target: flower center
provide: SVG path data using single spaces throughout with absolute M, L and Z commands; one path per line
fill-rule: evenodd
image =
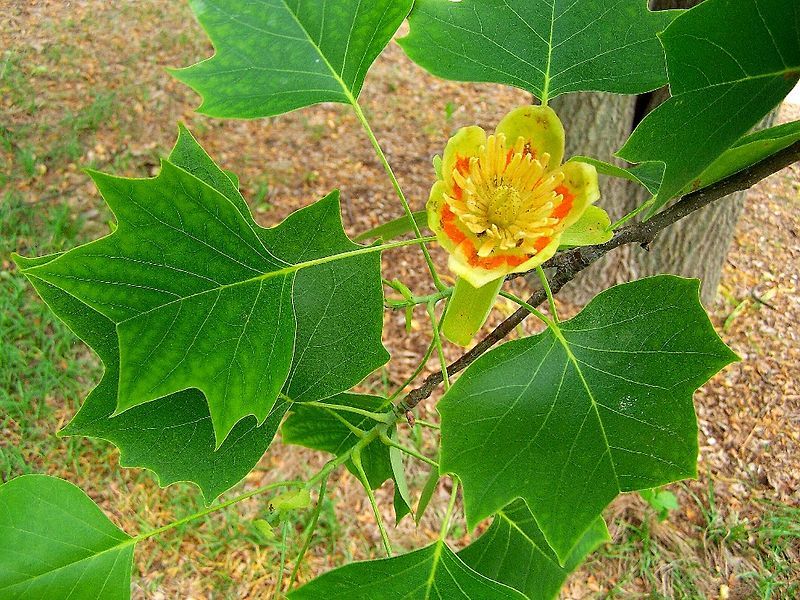
M 563 196 L 555 191 L 565 179 L 561 171 L 547 172 L 550 156 L 546 153 L 535 159 L 525 138 L 520 137 L 512 147 L 508 147 L 503 133 L 489 137 L 476 156 L 458 162 L 452 173 L 454 184 L 453 193 L 447 196 L 446 201 L 462 223 L 481 239 L 478 256 L 486 257 L 496 250 L 504 251 L 515 249 L 533 256 L 537 251 L 537 241 L 553 235 L 560 219 L 552 216 L 554 209 L 563 202 Z
M 522 207 L 522 198 L 519 192 L 513 187 L 509 185 L 500 185 L 493 192 L 491 198 L 487 204 L 487 219 L 489 223 L 501 227 L 506 228 L 510 226 L 516 221 Z

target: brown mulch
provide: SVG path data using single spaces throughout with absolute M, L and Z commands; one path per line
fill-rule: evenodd
M 27 136 L 37 158 L 36 176 L 13 184 L 35 211 L 65 204 L 84 219 L 87 237 L 103 233 L 108 214 L 90 181 L 79 169 L 90 163 L 119 175 L 150 176 L 158 171 L 158 156 L 166 154 L 174 141 L 177 121 L 185 121 L 217 163 L 238 173 L 259 222 L 270 226 L 337 187 L 342 192 L 345 229 L 354 235 L 403 213 L 360 125 L 347 107 L 327 104 L 273 118 L 254 121 L 216 121 L 193 113 L 199 98 L 163 71 L 166 66 L 183 66 L 212 52 L 184 3 L 153 0 L 120 2 L 74 1 L 16 2 L 0 16 L 0 70 L 17 64 L 30 104 L 0 89 L 0 125 Z M 698 564 L 696 587 L 707 597 L 755 597 L 751 586 L 738 575 L 759 567 L 747 542 L 738 548 L 706 538 L 709 489 L 713 489 L 716 519 L 756 528 L 774 501 L 800 508 L 800 345 L 797 332 L 800 319 L 800 167 L 795 165 L 759 184 L 751 192 L 723 274 L 721 294 L 709 311 L 723 338 L 742 357 L 695 395 L 701 433 L 700 480 L 672 487 L 682 507 L 661 524 L 635 495 L 617 500 L 607 514 L 614 539 L 623 543 L 631 525 L 647 524 L 662 553 L 654 566 L 661 584 L 630 576 L 630 564 L 641 556 L 595 558 L 570 579 L 564 598 L 604 597 L 619 583 L 618 597 L 679 596 L 669 575 L 672 564 L 690 559 Z M 489 129 L 510 109 L 529 100 L 527 93 L 499 86 L 458 84 L 435 79 L 408 61 L 394 43 L 371 71 L 362 97 L 365 110 L 415 210 L 423 208 L 433 177 L 431 160 L 456 128 L 476 122 Z M 138 598 L 212 598 L 222 588 L 232 597 L 262 598 L 274 588 L 277 550 L 249 543 L 220 516 L 213 526 L 233 540 L 226 551 L 210 553 L 207 539 L 190 535 L 183 543 L 149 542 L 138 549 L 134 572 Z M 83 458 L 76 472 L 56 456 L 36 459 L 35 469 L 61 475 L 84 487 L 117 522 L 133 533 L 186 513 L 168 499 L 174 488 L 159 491 L 149 476 L 116 469 L 114 453 L 105 471 Z M 303 580 L 351 559 L 379 556 L 379 537 L 362 491 L 350 475 L 337 474 L 330 485 L 342 524 L 330 555 L 327 547 L 313 546 Z M 409 336 L 401 313 L 387 314 L 385 342 L 393 357 L 386 377 L 396 385 L 412 371 L 428 344 L 426 314 L 418 309 Z M 64 117 L 93 105 L 99 95 L 113 98 L 110 117 L 81 135 L 81 158 L 67 162 L 48 158 L 47 149 L 59 144 Z M 247 480 L 248 485 L 306 474 L 324 459 L 317 454 L 276 445 Z M 417 249 L 404 249 L 384 260 L 385 278 L 399 278 L 420 294 L 431 291 Z M 417 530 L 408 519 L 390 533 L 399 550 L 419 546 L 436 535 L 439 517 L 430 511 Z M 264 506 L 254 501 L 241 506 L 242 521 L 256 517 Z M 800 118 L 799 108 L 786 106 L 781 115 L 783 122 Z M 419 409 L 422 418 L 436 419 L 433 400 Z M 443 482 L 434 501 L 440 511 L 449 493 Z M 412 483 L 422 485 L 426 472 L 413 472 Z M 383 489 L 378 498 L 390 505 L 390 490 Z M 112 484 L 97 473 L 115 472 Z M 10 165 L 14 151 L 1 149 Z M 443 255 L 434 256 L 445 273 Z M 458 544 L 468 540 L 460 528 Z M 794 556 L 800 563 L 800 548 L 793 547 Z M 433 358 L 425 372 L 438 367 Z

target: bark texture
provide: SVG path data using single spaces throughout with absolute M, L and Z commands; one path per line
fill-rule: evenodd
M 597 93 L 577 93 L 558 97 L 550 104 L 563 121 L 567 135 L 565 156 L 569 157 L 580 154 L 597 158 L 623 166 L 628 164 L 613 156 L 631 133 L 635 114 L 635 97 Z M 636 278 L 636 272 L 632 270 L 631 249 L 625 246 L 616 253 L 607 255 L 580 274 L 565 289 L 564 296 L 573 302 L 584 304 L 599 292 L 613 285 Z M 608 211 L 613 222 L 634 209 L 639 201 L 635 184 L 622 179 L 600 176 L 601 200 L 597 203 Z

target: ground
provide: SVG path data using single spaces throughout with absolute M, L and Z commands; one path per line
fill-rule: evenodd
M 105 233 L 110 215 L 82 169 L 87 166 L 126 176 L 152 176 L 177 135 L 177 122 L 185 122 L 219 163 L 241 175 L 243 191 L 261 224 L 270 225 L 336 187 L 343 191 L 345 228 L 353 235 L 402 213 L 393 192 L 354 116 L 345 106 L 322 105 L 274 118 L 248 122 L 211 120 L 193 113 L 199 98 L 168 75 L 164 67 L 183 66 L 210 55 L 211 49 L 183 2 L 73 0 L 69 2 L 17 2 L 0 16 L 0 341 L 0 475 L 3 481 L 22 473 L 39 472 L 62 476 L 80 486 L 128 533 L 142 532 L 199 509 L 202 501 L 196 488 L 184 483 L 160 490 L 149 471 L 119 469 L 115 448 L 101 441 L 55 437 L 99 377 L 100 368 L 94 356 L 48 313 L 10 261 L 11 251 L 32 255 L 62 250 Z M 622 496 L 605 512 L 615 542 L 599 550 L 567 583 L 563 598 L 793 598 L 800 592 L 800 346 L 796 324 L 800 322 L 800 168 L 796 165 L 754 187 L 734 241 L 718 299 L 709 309 L 722 338 L 743 358 L 711 381 L 695 398 L 700 422 L 701 459 L 698 480 L 669 486 L 680 504 L 664 521 L 636 495 Z M 490 129 L 506 111 L 527 101 L 526 93 L 496 86 L 455 84 L 434 79 L 409 62 L 394 43 L 372 70 L 362 97 L 366 112 L 415 209 L 422 208 L 434 175 L 430 161 L 457 127 L 476 122 Z M 273 592 L 281 554 L 281 542 L 266 540 L 253 523 L 267 508 L 256 499 L 137 547 L 133 577 L 135 598 L 262 598 Z M 323 506 L 320 530 L 300 578 L 306 580 L 348 560 L 379 556 L 379 537 L 362 491 L 351 476 L 339 473 L 331 482 L 332 494 Z M 395 358 L 390 368 L 365 384 L 375 392 L 403 381 L 428 344 L 422 311 L 405 334 L 402 314 L 387 315 L 385 342 Z M 276 443 L 242 486 L 307 475 L 324 462 L 324 457 Z M 397 550 L 409 549 L 435 536 L 449 490 L 443 482 L 418 530 L 407 520 L 390 534 Z M 385 264 L 387 278 L 399 277 L 421 294 L 427 287 L 416 252 L 395 252 Z M 289 522 L 288 557 L 297 553 L 304 514 Z M 460 524 L 452 534 L 457 547 L 470 539 Z M 421 409 L 422 416 L 435 420 L 434 398 Z M 781 120 L 798 119 L 798 109 L 785 106 Z M 427 473 L 413 473 L 412 484 L 421 488 Z M 378 497 L 388 501 L 390 490 L 381 490 Z

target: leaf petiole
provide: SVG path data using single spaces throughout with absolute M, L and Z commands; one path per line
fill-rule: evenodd
M 313 512 L 309 523 L 306 529 L 306 536 L 304 542 L 293 567 L 287 589 L 291 589 L 295 582 L 302 562 L 309 548 L 318 523 L 324 498 L 326 494 L 327 488 L 328 474 L 321 481 L 316 507 Z
M 629 213 L 610 225 L 607 229 L 607 231 L 613 231 L 621 227 L 633 218 L 645 210 L 651 207 L 655 203 L 656 197 L 652 196 L 651 198 Z
M 381 442 L 388 446 L 393 447 L 408 455 L 418 459 L 438 469 L 439 466 L 437 462 L 425 456 L 419 452 L 396 441 L 390 438 L 385 432 L 380 432 L 380 438 Z
M 391 413 L 378 413 L 350 406 L 334 404 L 316 401 L 302 402 L 303 405 L 327 409 L 331 411 L 349 412 L 363 416 L 380 423 L 389 423 L 394 422 L 395 416 Z
M 436 306 L 435 302 L 429 302 L 427 305 L 427 311 L 431 320 L 433 339 L 438 355 L 443 376 L 443 381 L 445 392 L 449 389 L 450 385 L 449 376 L 447 368 L 447 361 L 444 352 L 440 334 L 440 325 L 435 313 Z M 447 312 L 447 307 L 445 307 L 445 317 Z
M 370 124 L 357 100 L 347 89 L 346 95 L 358 119 L 365 131 L 372 145 L 379 160 L 383 166 L 401 203 L 407 218 L 413 230 L 416 239 L 420 241 L 424 239 L 409 204 L 388 160 L 380 145 Z M 437 272 L 430 254 L 424 242 L 421 245 L 424 258 L 432 277 L 436 289 L 442 291 L 445 287 Z
M 357 445 L 351 456 L 351 460 L 358 471 L 372 508 L 385 550 L 389 558 L 393 553 L 391 546 L 379 508 L 361 460 L 361 449 Z
M 542 286 L 547 296 L 550 311 L 552 319 L 557 323 L 559 322 L 554 296 L 550 287 L 549 282 L 541 266 L 536 268 L 536 271 Z

